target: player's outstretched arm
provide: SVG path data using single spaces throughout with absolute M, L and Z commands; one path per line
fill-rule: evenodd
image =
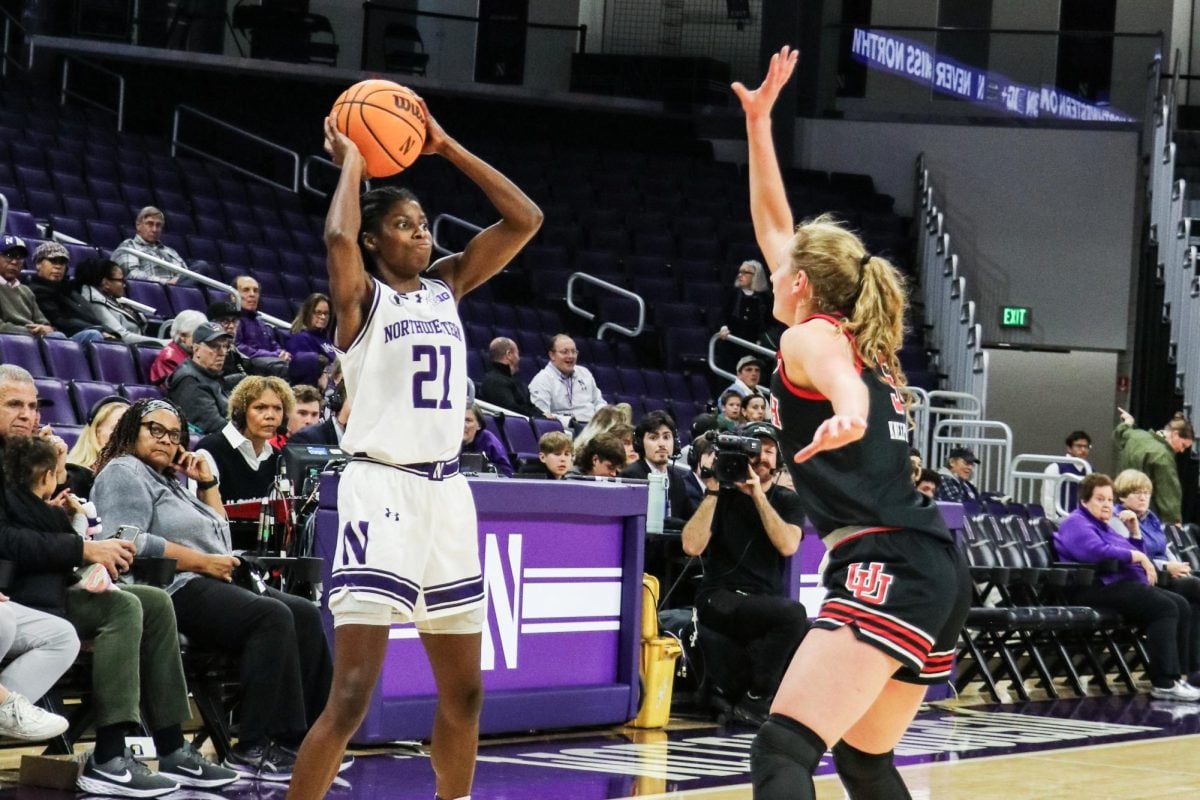
M 427 123 L 427 135 L 422 154 L 437 154 L 447 159 L 482 190 L 494 207 L 500 212 L 501 220 L 485 229 L 472 238 L 462 252 L 439 259 L 434 266 L 441 278 L 447 282 L 458 299 L 502 270 L 534 236 L 542 224 L 543 214 L 536 204 L 503 174 L 470 152 L 445 132 L 425 107 Z
M 334 344 L 340 349 L 346 350 L 357 336 L 369 309 L 373 287 L 362 258 L 358 243 L 361 225 L 361 212 L 359 194 L 365 166 L 365 162 L 355 144 L 335 127 L 331 119 L 325 119 L 325 148 L 336 164 L 342 167 L 338 183 L 331 200 L 324 231 L 331 296 L 337 321 Z
M 774 145 L 770 114 L 780 92 L 793 73 L 799 52 L 787 46 L 771 57 L 767 74 L 762 84 L 755 90 L 750 90 L 738 81 L 731 86 L 741 103 L 746 119 L 749 148 L 749 180 L 751 211 L 757 242 L 772 272 L 785 263 L 784 252 L 794 232 L 793 216 L 788 203 Z

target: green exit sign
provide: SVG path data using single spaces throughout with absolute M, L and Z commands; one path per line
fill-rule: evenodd
M 1031 309 L 1028 307 L 1004 306 L 1001 309 L 1001 328 L 1020 328 L 1027 329 L 1031 327 Z

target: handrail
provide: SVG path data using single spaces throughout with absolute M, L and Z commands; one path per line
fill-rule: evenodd
M 60 94 L 60 106 L 65 106 L 68 97 L 72 98 L 93 107 L 115 114 L 116 118 L 116 128 L 119 133 L 123 131 L 124 114 L 126 91 L 126 82 L 124 76 L 114 71 L 79 57 L 65 57 L 62 63 Z M 73 61 L 81 65 L 92 69 L 100 73 L 116 79 L 117 85 L 117 106 L 114 110 L 100 102 L 73 91 L 69 87 L 70 66 Z
M 521 419 L 530 420 L 530 417 L 509 409 L 476 398 L 475 403 L 481 410 L 494 416 L 499 415 Z
M 18 60 L 10 55 L 9 44 L 12 29 L 15 28 L 23 37 L 27 32 L 17 19 L 3 8 L 0 8 L 0 15 L 3 19 L 3 29 L 0 40 L 0 78 L 6 78 L 8 74 L 8 66 L 10 62 L 19 69 L 28 70 Z
M 186 105 L 177 105 L 173 117 L 171 144 L 171 157 L 177 156 L 177 150 L 181 149 L 220 164 L 248 177 L 295 193 L 299 191 L 300 173 L 300 158 L 297 152 L 208 114 Z M 236 133 L 251 141 L 287 157 L 292 161 L 292 179 L 289 185 L 258 174 L 198 148 L 180 141 L 179 136 L 181 117 L 183 111 L 194 115 L 228 131 Z
M 717 365 L 716 352 L 716 342 L 720 340 L 733 343 L 743 348 L 766 356 L 773 361 L 775 356 L 775 352 L 754 342 L 729 334 L 722 340 L 719 332 L 713 334 L 708 343 L 708 360 L 711 372 L 719 376 L 733 381 L 737 380 L 736 374 L 728 372 Z
M 443 223 L 447 224 L 452 223 L 468 229 L 475 233 L 481 232 L 483 228 L 476 224 L 450 214 L 439 214 L 434 220 L 431 230 L 431 235 L 433 239 L 433 248 L 444 255 L 448 255 L 454 252 L 439 243 L 439 233 L 442 227 Z
M 644 330 L 646 309 L 644 300 L 640 295 L 609 282 L 582 272 L 573 272 L 568 279 L 566 290 L 566 303 L 570 310 L 590 321 L 596 319 L 596 314 L 580 307 L 574 303 L 573 292 L 576 280 L 582 280 L 622 296 L 633 300 L 637 303 L 638 311 L 637 324 L 635 328 L 631 329 L 614 322 L 605 322 L 596 330 L 596 339 L 602 339 L 604 333 L 610 329 L 632 338 L 637 336 Z
M 0 235 L 2 235 L 6 230 L 8 211 L 9 206 L 7 198 L 3 193 L 0 193 Z
M 1058 493 L 1063 483 L 1079 483 L 1082 479 L 1082 474 L 1062 473 L 1055 475 L 1049 475 L 1036 467 L 1046 467 L 1056 464 L 1068 464 L 1075 467 L 1082 473 L 1092 469 L 1086 460 L 1064 455 L 1057 456 L 1037 454 L 1019 454 L 1012 457 L 1009 462 L 1009 467 L 1004 494 L 1019 502 L 1034 502 L 1027 494 L 1018 492 L 1018 480 L 1026 481 L 1032 486 L 1038 482 L 1043 483 L 1042 491 L 1038 491 L 1037 502 L 1043 506 L 1044 511 L 1056 518 L 1064 517 L 1069 510 L 1059 507 L 1057 501 Z M 1053 492 L 1055 500 L 1055 509 L 1045 508 L 1042 498 L 1047 484 L 1053 484 Z
M 182 276 L 187 277 L 193 281 L 229 293 L 235 300 L 236 305 L 240 308 L 240 300 L 237 290 L 232 286 L 221 282 L 202 274 L 166 261 L 157 257 L 139 251 L 130 247 L 122 245 L 112 251 L 112 258 L 123 253 L 134 256 L 140 260 L 147 261 Z M 290 329 L 292 324 L 262 312 L 258 312 L 258 317 L 263 321 L 277 328 Z

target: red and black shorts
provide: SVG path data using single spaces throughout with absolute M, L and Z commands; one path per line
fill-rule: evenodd
M 940 683 L 949 677 L 958 638 L 970 608 L 972 587 L 967 564 L 953 543 L 913 530 L 883 530 L 862 533 L 843 540 L 830 552 L 824 580 L 827 595 L 812 626 L 832 630 L 849 625 L 859 640 L 875 647 L 902 663 L 893 678 L 910 683 L 925 684 Z

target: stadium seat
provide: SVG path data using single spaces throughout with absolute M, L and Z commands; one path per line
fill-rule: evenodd
M 28 334 L 16 333 L 0 334 L 0 361 L 22 367 L 29 371 L 35 377 L 45 377 L 50 374 L 47 368 L 39 343 L 39 338 Z
M 76 425 L 80 424 L 80 420 L 72 403 L 68 391 L 67 384 L 56 378 L 35 378 L 40 408 L 40 420 L 42 424 L 56 425 L 61 424 Z
M 92 342 L 85 349 L 92 368 L 92 373 L 98 380 L 110 382 L 115 384 L 139 382 L 138 370 L 129 345 L 118 342 Z
M 42 338 L 40 342 L 49 375 L 62 380 L 90 380 L 93 376 L 89 362 L 81 345 L 69 339 Z

